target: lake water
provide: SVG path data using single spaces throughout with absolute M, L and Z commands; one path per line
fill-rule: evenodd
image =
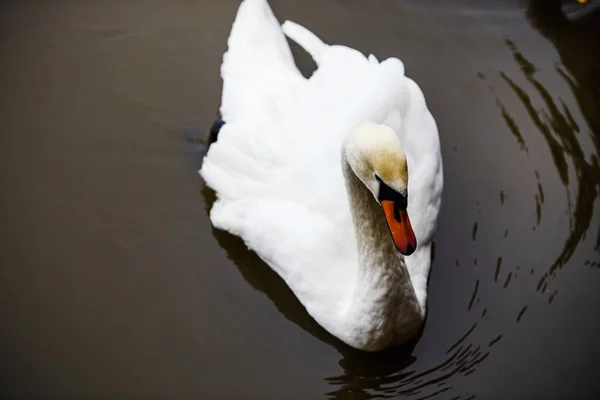
M 214 197 L 197 174 L 205 136 L 218 111 L 221 85 L 219 66 L 239 1 L 180 0 L 4 1 L 0 8 L 0 355 L 4 397 L 270 399 L 366 398 L 463 399 L 592 399 L 600 395 L 600 289 L 599 185 L 600 181 L 600 15 L 577 27 L 566 22 L 551 1 L 271 0 L 277 18 L 299 21 L 330 43 L 346 44 L 382 59 L 391 56 L 402 58 L 407 72 L 422 88 L 440 129 L 446 183 L 429 289 L 429 313 L 424 333 L 415 346 L 371 355 L 352 350 L 325 333 L 307 314 L 281 280 L 236 238 L 212 228 L 206 212 Z M 307 55 L 293 47 L 299 64 L 306 74 L 313 66 Z

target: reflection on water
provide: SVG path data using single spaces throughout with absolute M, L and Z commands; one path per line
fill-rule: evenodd
M 598 164 L 598 156 L 600 156 L 600 68 L 595 61 L 596 57 L 586 57 L 582 55 L 595 55 L 600 45 L 600 26 L 598 22 L 598 18 L 591 20 L 575 29 L 571 28 L 563 16 L 555 10 L 547 7 L 544 1 L 536 0 L 531 2 L 528 12 L 528 16 L 533 26 L 552 42 L 560 54 L 562 65 L 556 66 L 556 70 L 571 88 L 582 114 L 586 121 L 595 151 L 590 158 L 590 162 L 586 162 L 582 156 L 582 150 L 574 135 L 568 135 L 565 139 L 569 144 L 573 144 L 574 148 L 569 148 L 571 154 L 574 159 L 579 182 L 585 184 L 580 188 L 575 211 L 575 223 L 572 228 L 572 234 L 563 252 L 553 267 L 551 272 L 563 265 L 588 229 L 592 211 L 591 207 L 592 201 L 597 197 L 597 186 L 600 180 L 600 172 Z M 575 131 L 579 132 L 580 128 L 575 123 L 567 107 L 562 104 L 566 118 Z M 600 227 L 598 227 L 595 249 L 600 252 Z
M 537 218 L 536 222 L 538 226 L 540 225 L 542 213 L 542 206 L 544 202 L 544 193 L 542 185 L 540 181 L 540 175 L 538 171 L 536 169 L 535 174 L 538 181 L 537 188 L 538 186 L 538 191 L 535 196 L 536 208 L 536 212 Z
M 479 279 L 478 279 L 475 284 L 475 286 L 469 303 L 468 310 L 470 311 L 476 298 L 479 287 L 480 282 Z
M 600 183 L 600 170 L 598 164 L 598 154 L 600 154 L 598 124 L 598 114 L 584 113 L 583 108 L 591 109 L 593 104 L 598 104 L 598 95 L 597 86 L 591 85 L 589 93 L 582 93 L 582 87 L 586 82 L 576 84 L 574 79 L 566 73 L 564 67 L 559 65 L 555 67 L 557 74 L 567 82 L 582 108 L 582 112 L 590 129 L 586 131 L 595 147 L 594 151 L 587 160 L 581 142 L 582 129 L 573 116 L 572 112 L 561 98 L 555 99 L 536 76 L 538 69 L 519 49 L 514 41 L 507 39 L 506 44 L 524 77 L 543 101 L 545 107 L 539 110 L 535 107 L 530 93 L 513 78 L 501 71 L 498 75 L 512 90 L 520 101 L 535 126 L 544 139 L 556 167 L 556 173 L 563 184 L 566 192 L 569 222 L 569 233 L 562 250 L 538 281 L 535 291 L 545 295 L 548 291 L 548 280 L 555 278 L 556 272 L 569 261 L 589 230 Z M 504 102 L 496 94 L 496 101 L 509 132 L 515 138 L 520 149 L 529 155 L 530 152 L 523 134 Z M 534 171 L 537 182 L 537 191 L 534 198 L 535 202 L 536 225 L 533 230 L 541 224 L 545 195 L 539 171 Z M 493 280 L 497 281 L 501 270 L 502 257 L 498 257 Z M 525 305 L 518 313 L 515 321 L 520 322 L 524 316 L 529 306 Z M 536 10 L 543 13 L 547 11 L 536 8 L 539 4 L 531 8 L 529 15 L 533 19 L 537 18 Z M 507 274 L 503 287 L 507 288 L 513 277 L 512 271 Z M 573 206 L 571 190 L 573 186 L 577 189 L 575 204 Z M 554 290 L 548 297 L 548 304 L 552 303 L 558 291 Z M 501 203 L 504 204 L 504 193 L 501 191 Z M 479 74 L 480 79 L 485 80 L 485 75 Z M 596 242 L 600 244 L 600 232 Z M 490 86 L 490 90 L 495 96 L 495 91 Z M 574 185 L 569 185 L 574 177 Z M 596 251 L 600 250 L 596 243 Z M 530 274 L 534 274 L 533 267 Z
M 499 274 L 500 272 L 502 261 L 502 257 L 498 257 L 495 272 L 494 279 L 495 283 L 498 279 Z
M 378 376 L 356 376 L 349 375 L 346 369 L 346 374 L 326 380 L 333 385 L 340 386 L 339 390 L 327 393 L 334 398 L 344 398 L 350 393 L 363 395 L 359 398 L 380 398 L 415 397 L 421 399 L 429 398 L 452 389 L 450 378 L 460 375 L 466 376 L 472 373 L 478 365 L 486 359 L 490 353 L 481 347 L 463 343 L 475 329 L 475 323 L 447 352 L 443 361 L 433 367 L 423 371 L 401 370 L 388 375 Z M 491 346 L 501 339 L 497 338 L 492 341 Z
M 528 307 L 529 306 L 524 306 L 519 312 L 517 316 L 517 322 L 519 322 L 525 313 Z
M 564 245 L 563 249 L 542 279 L 540 285 L 544 284 L 549 275 L 553 274 L 569 260 L 586 234 L 589 229 L 600 182 L 600 170 L 597 156 L 600 152 L 598 140 L 593 140 L 596 147 L 595 152 L 587 161 L 578 136 L 580 129 L 564 101 L 559 99 L 560 107 L 549 92 L 535 76 L 537 69 L 518 49 L 515 43 L 510 40 L 505 40 L 524 76 L 542 98 L 546 109 L 536 110 L 529 94 L 504 72 L 500 73 L 501 78 L 510 86 L 521 101 L 538 130 L 545 140 L 555 164 L 557 172 L 565 187 L 569 201 L 570 234 Z M 539 172 L 535 171 L 538 192 L 535 196 L 537 225 L 540 225 L 544 195 Z M 571 195 L 569 183 L 572 174 L 576 180 L 577 193 L 574 209 L 571 210 Z M 567 80 L 571 88 L 576 87 L 573 81 L 566 74 L 560 66 L 555 66 L 559 76 Z M 507 123 L 512 133 L 514 128 L 511 123 L 512 119 L 508 118 Z M 592 139 L 596 139 L 596 135 L 593 130 L 588 133 Z M 501 107 L 503 115 L 507 112 L 503 104 Z M 521 135 L 518 142 L 524 145 L 524 140 Z M 574 172 L 570 171 L 569 164 L 573 166 Z

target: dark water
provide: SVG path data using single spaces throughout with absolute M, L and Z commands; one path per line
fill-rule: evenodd
M 600 15 L 578 27 L 567 24 L 550 2 L 513 1 L 271 0 L 279 19 L 292 19 L 308 26 L 330 43 L 344 43 L 379 57 L 398 56 L 424 91 L 441 132 L 446 185 L 429 291 L 429 314 L 424 333 L 415 346 L 368 355 L 353 350 L 331 338 L 311 320 L 283 283 L 236 238 L 211 228 L 206 212 L 213 196 L 197 175 L 201 143 L 216 114 L 220 96 L 219 66 L 238 1 L 39 1 L 4 2 L 0 7 L 0 362 L 3 397 L 274 399 L 354 398 L 529 399 L 597 398 L 600 393 L 600 246 L 598 209 L 600 137 Z M 306 55 L 295 52 L 305 72 L 312 67 Z

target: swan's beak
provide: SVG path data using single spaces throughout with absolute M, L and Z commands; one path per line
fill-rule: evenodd
M 396 247 L 401 254 L 408 256 L 414 252 L 417 246 L 416 238 L 411 226 L 408 214 L 406 209 L 401 210 L 396 206 L 394 201 L 390 200 L 382 200 L 381 202 L 389 229 Z

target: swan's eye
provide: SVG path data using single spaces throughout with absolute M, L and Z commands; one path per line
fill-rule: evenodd
M 375 179 L 380 183 L 379 190 L 378 199 L 380 202 L 386 200 L 393 201 L 397 209 L 402 210 L 406 210 L 407 206 L 407 197 L 401 193 L 393 189 L 389 186 L 380 178 L 375 173 Z

